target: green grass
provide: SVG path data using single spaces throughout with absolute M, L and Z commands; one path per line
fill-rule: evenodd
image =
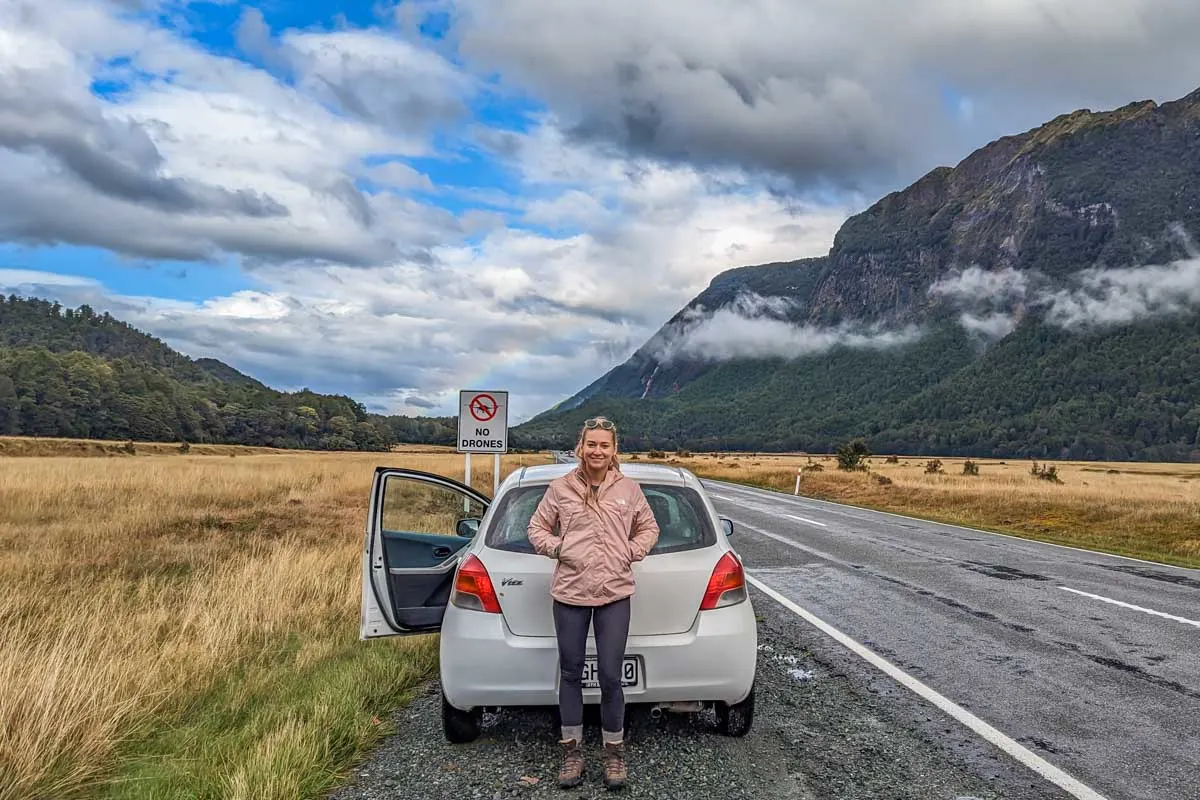
M 328 656 L 314 660 L 303 658 L 304 642 L 293 635 L 276 651 L 252 666 L 236 669 L 196 696 L 186 707 L 158 718 L 151 729 L 123 749 L 120 771 L 99 788 L 96 796 L 105 800 L 267 800 L 323 797 L 380 738 L 392 731 L 389 712 L 409 699 L 413 690 L 436 673 L 437 637 L 361 642 L 350 633 L 337 642 Z

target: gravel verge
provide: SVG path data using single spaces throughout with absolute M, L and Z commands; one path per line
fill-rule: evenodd
M 798 800 L 1067 800 L 1068 796 L 977 738 L 966 729 L 873 670 L 753 589 L 761 627 L 754 729 L 745 738 L 733 739 L 718 734 L 711 714 L 669 715 L 654 721 L 645 708 L 630 706 L 627 716 L 628 787 L 621 793 L 606 792 L 601 782 L 599 725 L 594 706 L 589 708 L 585 738 L 589 774 L 583 786 L 566 792 L 555 785 L 559 757 L 555 713 L 549 709 L 523 709 L 485 716 L 483 736 L 469 745 L 449 745 L 441 733 L 439 685 L 431 683 L 411 703 L 395 712 L 397 732 L 352 772 L 348 783 L 329 795 L 329 800 L 380 800 L 384 798 L 481 799 L 618 796 L 678 800 L 685 798 L 794 798 Z

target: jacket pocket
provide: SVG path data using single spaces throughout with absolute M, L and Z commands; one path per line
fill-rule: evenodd
M 581 561 L 586 542 L 584 537 L 577 527 L 573 527 L 569 524 L 570 518 L 561 527 L 562 534 L 558 559 L 564 565 L 578 570 L 584 566 Z

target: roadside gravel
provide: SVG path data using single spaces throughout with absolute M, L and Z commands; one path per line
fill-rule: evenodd
M 1065 800 L 1067 796 L 982 742 L 935 709 L 922 703 L 754 590 L 754 603 L 761 622 L 755 728 L 744 739 L 730 739 L 717 733 L 711 714 L 669 715 L 654 721 L 645 709 L 630 706 L 627 717 L 628 786 L 620 796 L 669 800 L 689 798 L 783 798 L 833 800 Z M 442 800 L 618 796 L 602 787 L 598 721 L 592 713 L 585 735 L 589 775 L 583 787 L 565 793 L 555 785 L 559 757 L 554 713 L 550 710 L 521 710 L 486 716 L 482 738 L 469 745 L 449 745 L 441 733 L 439 687 L 433 683 L 394 716 L 398 731 L 352 772 L 348 784 L 331 794 L 328 800 L 377 800 L 403 798 Z

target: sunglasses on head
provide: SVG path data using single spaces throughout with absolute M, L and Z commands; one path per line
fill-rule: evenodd
M 611 421 L 602 417 L 590 418 L 584 422 L 584 427 L 587 429 L 591 429 L 600 428 L 606 430 L 615 430 L 615 424 Z

